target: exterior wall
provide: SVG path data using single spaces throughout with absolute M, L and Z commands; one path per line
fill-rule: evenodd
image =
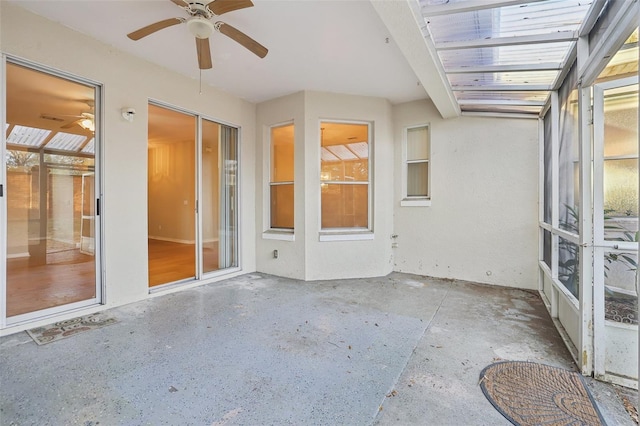
M 103 121 L 102 160 L 103 168 L 102 223 L 104 231 L 103 278 L 106 285 L 106 304 L 103 308 L 124 304 L 149 297 L 147 262 L 147 121 L 148 100 L 152 99 L 200 113 L 212 119 L 240 127 L 241 189 L 240 207 L 241 263 L 244 272 L 255 272 L 255 105 L 205 85 L 200 95 L 198 82 L 115 50 L 111 47 L 26 11 L 7 2 L 1 2 L 1 48 L 4 53 L 101 83 L 103 87 Z M 133 123 L 126 122 L 119 113 L 122 107 L 134 107 L 137 112 Z M 40 325 L 37 321 L 29 326 Z
M 394 106 L 395 140 L 395 168 L 394 175 L 395 193 L 393 204 L 395 208 L 394 232 L 397 236 L 398 247 L 394 249 L 394 269 L 398 271 L 445 278 L 453 278 L 491 284 L 530 289 L 537 289 L 538 267 L 538 199 L 538 124 L 536 120 L 478 117 L 463 117 L 447 120 L 442 119 L 430 101 L 417 101 Z M 429 123 L 431 138 L 431 207 L 401 207 L 402 189 L 402 149 L 404 127 Z
M 392 271 L 390 235 L 392 231 L 393 208 L 392 204 L 393 154 L 391 105 L 384 99 L 315 92 L 301 92 L 289 96 L 260 104 L 257 109 L 258 124 L 257 169 L 259 174 L 258 185 L 262 187 L 262 192 L 258 190 L 256 204 L 263 212 L 257 216 L 257 227 L 263 231 L 268 231 L 269 188 L 269 126 L 293 120 L 295 127 L 295 241 L 274 240 L 269 231 L 257 237 L 257 269 L 262 272 L 308 280 L 382 276 Z M 321 120 L 337 120 L 370 122 L 373 130 L 372 148 L 373 222 L 373 239 L 357 241 L 319 241 L 321 228 L 320 221 L 320 124 Z M 279 253 L 278 259 L 273 259 L 273 252 L 276 248 Z
M 305 204 L 306 197 L 305 188 L 305 154 L 305 116 L 304 93 L 300 92 L 295 94 L 261 103 L 257 107 L 257 115 L 256 174 L 257 180 L 256 203 L 256 258 L 257 270 L 267 273 L 297 279 L 305 279 L 305 273 Z M 269 219 L 270 199 L 269 190 L 270 170 L 269 166 L 270 158 L 270 126 L 293 121 L 294 130 L 294 235 L 283 235 L 290 240 L 279 240 L 275 238 L 284 236 L 268 232 L 271 223 Z M 278 250 L 279 255 L 276 260 L 273 256 L 273 250 Z

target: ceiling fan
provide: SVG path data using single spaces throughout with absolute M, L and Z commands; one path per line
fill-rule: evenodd
M 78 115 L 43 114 L 41 114 L 41 118 L 57 121 L 67 121 L 61 117 L 72 118 L 72 120 L 59 128 L 64 129 L 70 129 L 77 125 L 86 130 L 93 132 L 95 131 L 94 100 L 84 100 L 83 103 L 86 103 L 90 110 L 89 112 L 82 112 Z
M 169 0 L 190 14 L 188 18 L 171 18 L 156 22 L 132 32 L 126 36 L 135 41 L 168 27 L 179 24 L 186 23 L 189 30 L 195 38 L 199 69 L 212 69 L 212 64 L 209 40 L 209 36 L 216 30 L 237 42 L 259 57 L 264 58 L 269 50 L 247 35 L 228 24 L 221 21 L 213 22 L 212 18 L 228 12 L 254 6 L 251 0 L 215 0 L 211 1 L 203 0 L 190 1 L 186 0 Z

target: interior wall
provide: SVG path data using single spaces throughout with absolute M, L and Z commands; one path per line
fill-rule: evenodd
M 394 173 L 395 195 L 393 202 L 395 209 L 394 232 L 397 236 L 398 247 L 394 249 L 394 270 L 437 277 L 459 279 L 498 285 L 530 289 L 537 289 L 538 229 L 538 120 L 479 117 L 463 117 L 443 120 L 430 100 L 394 105 L 396 169 Z M 429 123 L 431 138 L 431 207 L 401 207 L 402 189 L 402 146 L 404 127 Z
M 148 163 L 148 225 L 150 238 L 186 244 L 195 244 L 195 214 L 194 210 L 195 202 L 195 140 L 187 140 L 166 144 L 161 144 L 149 148 Z
M 255 105 L 208 86 L 203 86 L 201 95 L 198 82 L 124 53 L 70 29 L 26 11 L 8 2 L 0 2 L 0 36 L 2 52 L 95 81 L 103 84 L 103 125 L 102 154 L 103 173 L 102 216 L 104 233 L 103 276 L 106 286 L 106 308 L 148 298 L 147 250 L 147 106 L 150 99 L 159 101 L 203 114 L 213 119 L 240 127 L 241 187 L 240 209 L 241 263 L 244 272 L 255 272 Z M 137 113 L 132 124 L 122 118 L 120 111 L 123 107 L 135 108 Z

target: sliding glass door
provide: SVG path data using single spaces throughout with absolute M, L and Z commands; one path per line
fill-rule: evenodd
M 237 245 L 237 155 L 238 133 L 237 129 L 182 111 L 155 104 L 149 104 L 148 179 L 149 283 L 151 287 L 182 282 L 190 282 L 215 272 L 238 266 Z
M 96 108 L 100 87 L 18 63 L 8 62 L 6 66 L 6 104 L 5 145 L 2 149 L 6 179 L 2 196 L 6 205 L 4 221 L 6 252 L 3 261 L 6 267 L 5 309 L 8 324 L 100 302 L 100 289 L 98 271 L 98 183 L 96 165 Z

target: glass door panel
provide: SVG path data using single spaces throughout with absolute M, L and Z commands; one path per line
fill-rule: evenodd
M 594 86 L 594 239 L 595 243 L 594 266 L 594 325 L 595 375 L 618 384 L 629 385 L 638 378 L 638 314 L 637 307 L 638 293 L 636 277 L 638 272 L 638 203 L 639 199 L 638 184 L 639 175 L 638 154 L 638 90 L 637 78 L 614 80 Z
M 148 247 L 149 287 L 196 278 L 196 205 L 195 188 L 196 164 L 195 160 L 196 134 L 196 116 L 151 104 L 149 108 L 148 141 Z
M 237 198 L 236 194 L 237 170 L 237 129 L 202 119 L 202 195 L 201 199 L 202 225 L 202 271 L 206 273 L 238 266 L 237 253 L 237 243 L 236 208 Z
M 219 258 L 220 252 L 219 247 L 221 234 L 220 229 L 220 142 L 220 125 L 214 122 L 202 119 L 202 195 L 200 204 L 202 215 L 202 251 L 203 273 L 219 270 L 220 265 Z
M 57 307 L 82 302 L 95 304 L 99 295 L 96 273 L 96 217 L 95 140 L 95 111 L 97 88 L 92 86 L 12 63 L 7 63 L 6 99 L 7 110 L 5 158 L 6 176 L 7 227 L 6 246 L 6 313 L 9 318 Z

